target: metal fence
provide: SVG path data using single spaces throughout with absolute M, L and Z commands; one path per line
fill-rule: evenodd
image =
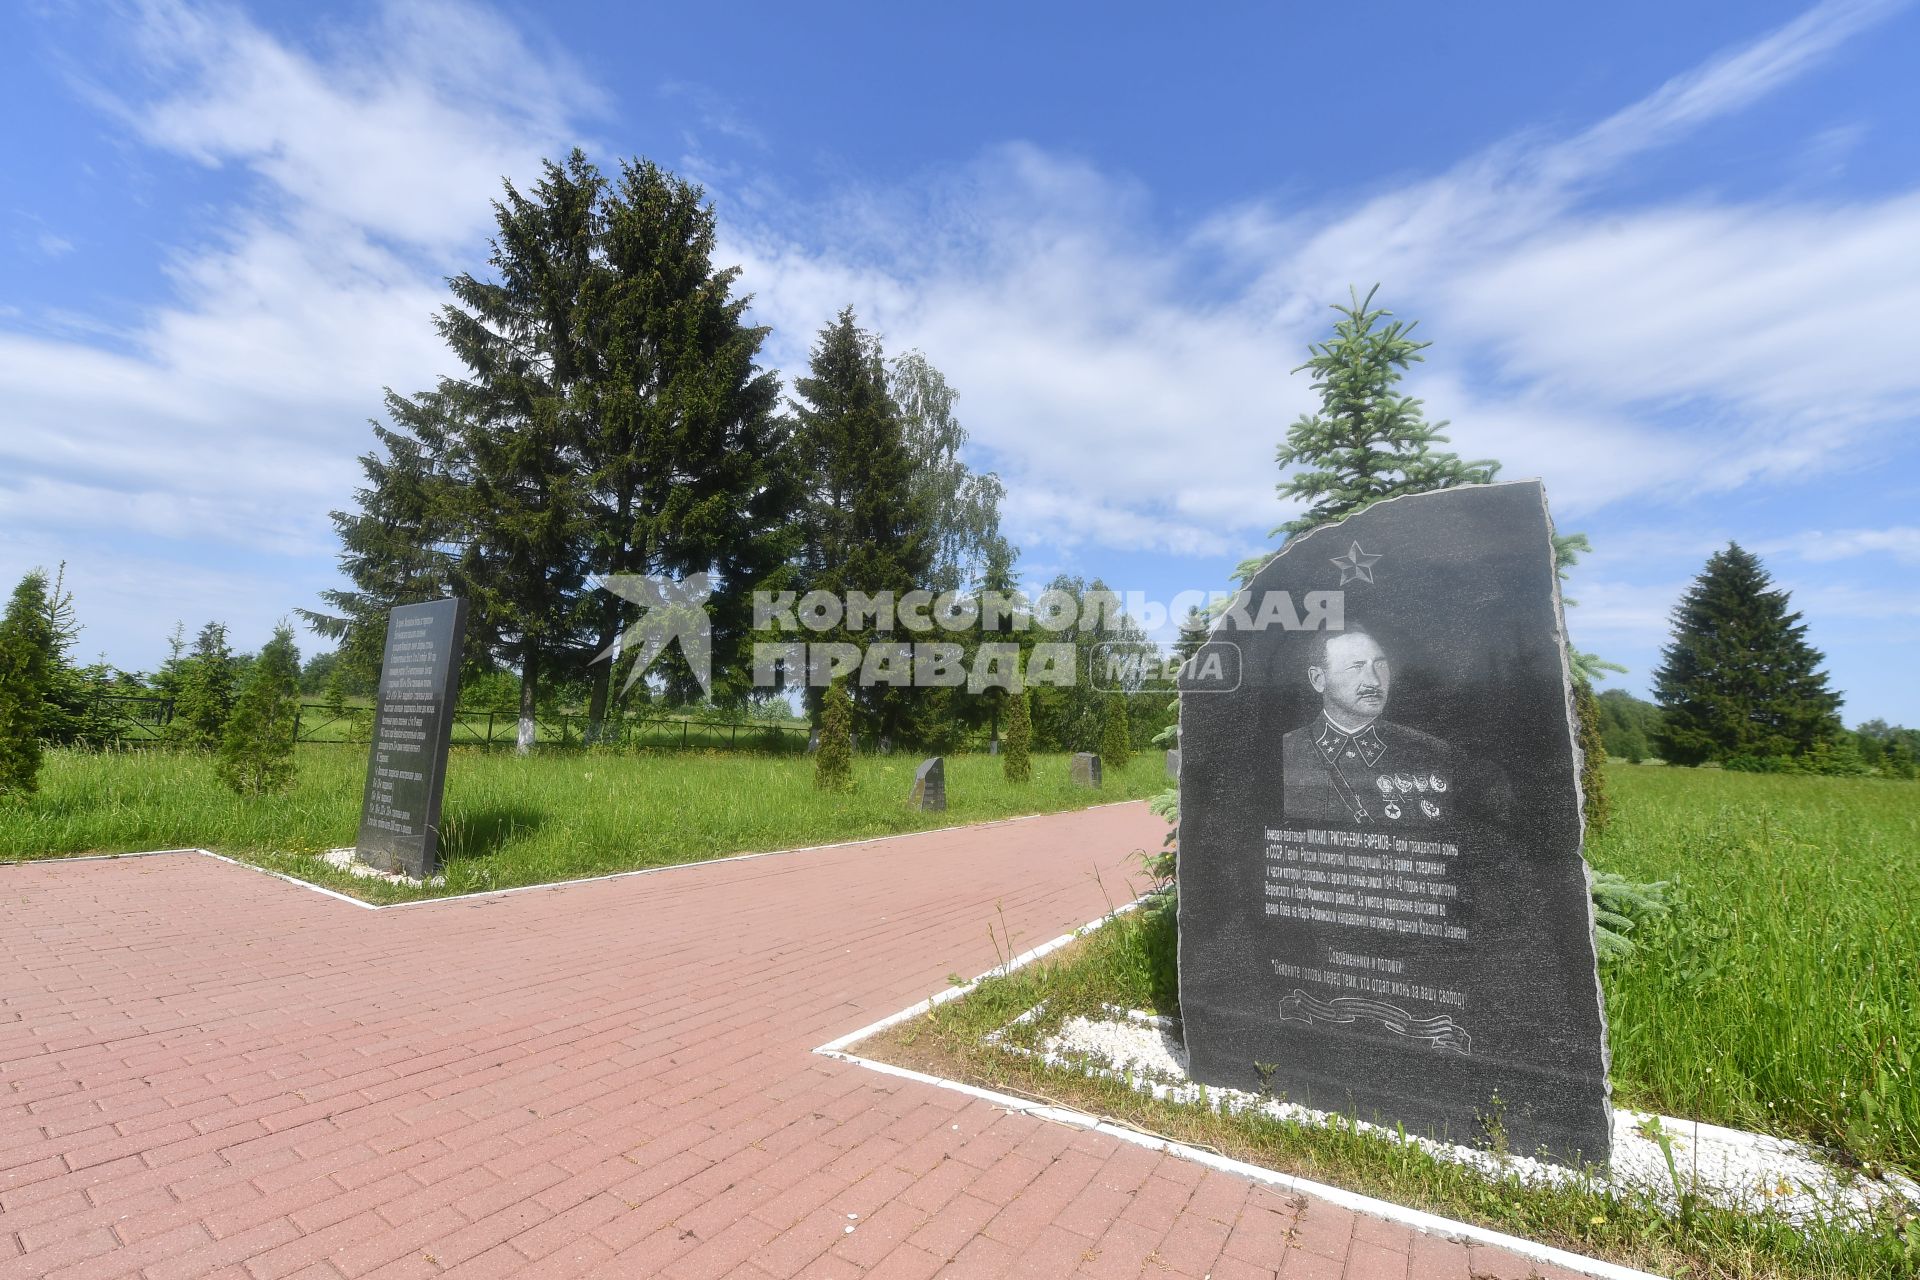
M 804 753 L 811 732 L 805 726 L 617 713 L 604 717 L 596 734 L 588 716 L 562 713 L 535 717 L 537 748 L 675 749 L 711 749 L 787 753 Z M 114 726 L 119 746 L 164 742 L 175 712 L 174 699 L 160 695 L 100 694 L 96 702 L 97 721 Z M 301 702 L 296 711 L 294 738 L 299 743 L 370 743 L 373 708 L 356 706 L 341 712 L 326 703 Z M 454 746 L 512 747 L 517 744 L 519 718 L 516 712 L 457 709 L 450 737 Z

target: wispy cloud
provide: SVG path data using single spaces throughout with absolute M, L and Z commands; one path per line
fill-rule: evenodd
M 213 242 L 181 248 L 168 269 L 174 297 L 104 344 L 95 333 L 0 332 L 0 384 L 14 429 L 0 434 L 0 518 L 22 527 L 119 530 L 154 537 L 325 556 L 333 549 L 325 512 L 348 503 L 383 385 L 410 391 L 429 384 L 448 361 L 429 323 L 445 295 L 437 277 L 458 254 L 471 261 L 503 174 L 527 175 L 569 140 L 571 115 L 589 104 L 568 68 L 529 46 L 493 13 L 455 5 L 393 6 L 316 52 L 276 41 L 235 11 L 159 3 L 141 6 L 127 38 L 146 76 L 102 99 L 148 144 L 207 165 L 241 167 L 260 182 Z
M 1894 318 L 1920 307 L 1920 259 L 1897 246 L 1920 242 L 1920 196 L 1826 207 L 1689 203 L 1587 210 L 1623 168 L 1803 76 L 1897 6 L 1830 2 L 1673 80 L 1570 138 L 1524 133 L 1433 176 L 1349 202 L 1246 205 L 1205 216 L 1177 240 L 1151 234 L 1144 194 L 1131 182 L 1027 145 L 1008 145 L 910 190 L 849 192 L 804 214 L 759 192 L 730 213 L 728 251 L 745 263 L 759 314 L 784 335 L 783 364 L 803 362 L 806 336 L 849 301 L 895 345 L 926 349 L 963 391 L 962 416 L 1008 479 L 1023 541 L 1109 540 L 1211 554 L 1287 516 L 1272 494 L 1274 444 L 1311 399 L 1304 376 L 1286 376 L 1352 283 L 1387 282 L 1386 303 L 1423 319 L 1423 333 L 1440 341 L 1411 383 L 1436 417 L 1453 418 L 1456 448 L 1505 461 L 1508 475 L 1544 475 L 1563 510 L 1578 515 L 1630 496 L 1670 498 L 1801 476 L 1847 458 L 1853 446 L 1915 408 L 1920 376 Z
M 450 0 L 384 4 L 362 25 L 343 30 L 312 50 L 295 47 L 264 32 L 235 9 L 146 0 L 130 33 L 145 77 L 136 96 L 115 87 L 92 85 L 92 93 L 148 143 L 210 166 L 239 164 L 256 173 L 300 216 L 437 250 L 463 248 L 489 227 L 488 199 L 504 176 L 527 173 L 538 158 L 573 140 L 578 120 L 603 105 L 592 85 L 557 49 L 531 47 L 527 35 L 491 10 Z
M 1812 531 L 1791 539 L 1778 540 L 1765 544 L 1762 549 L 1770 553 L 1789 554 L 1808 561 L 1825 562 L 1869 556 L 1886 556 L 1903 563 L 1920 564 L 1920 526 L 1896 526 L 1887 528 L 1826 531 Z

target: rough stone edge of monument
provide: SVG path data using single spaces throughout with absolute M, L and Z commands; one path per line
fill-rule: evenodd
M 887 1075 L 938 1087 L 987 1101 L 1004 1110 L 1099 1133 L 1148 1149 L 1159 1151 L 1267 1185 L 1325 1200 L 1348 1210 L 1402 1225 L 1424 1234 L 1501 1248 L 1528 1258 L 1608 1280 L 1666 1280 L 1659 1275 L 1555 1248 L 1547 1245 L 1248 1163 L 1115 1124 L 1067 1107 L 1045 1104 L 847 1052 L 847 1047 L 974 991 L 984 980 L 1017 970 L 1083 937 L 1146 901 L 1145 896 L 1019 955 L 960 986 L 950 988 L 813 1049 L 815 1054 Z
M 384 904 L 372 903 L 307 880 L 203 848 L 189 847 L 100 854 L 0 859 L 0 867 L 54 865 L 190 854 L 197 854 L 269 876 L 367 910 L 383 911 L 436 906 L 538 891 L 558 891 L 574 886 L 721 864 L 854 847 L 883 842 L 1059 816 L 1145 802 L 1141 800 L 1119 800 L 1061 810 L 1039 812 L 969 823 L 954 823 L 913 832 L 903 832 L 814 845 L 745 853 L 603 874 L 597 876 Z
M 1572 759 L 1575 763 L 1574 783 L 1579 821 L 1575 847 L 1581 862 L 1585 892 L 1588 949 L 1592 957 L 1602 1066 L 1602 1084 L 1607 1107 L 1612 1111 L 1611 1040 L 1605 1002 L 1604 984 L 1600 976 L 1597 936 L 1597 911 L 1593 896 L 1594 874 L 1585 852 L 1586 821 L 1584 784 L 1585 754 L 1581 744 L 1581 724 L 1571 662 L 1571 639 L 1566 624 L 1558 561 L 1553 549 L 1556 529 L 1548 503 L 1545 481 L 1533 480 L 1539 487 L 1542 514 L 1549 536 L 1549 573 L 1552 589 Z

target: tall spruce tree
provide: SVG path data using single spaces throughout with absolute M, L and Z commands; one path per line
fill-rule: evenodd
M 1789 610 L 1789 593 L 1775 588 L 1758 558 L 1735 543 L 1712 556 L 1672 614 L 1673 636 L 1653 681 L 1663 716 L 1654 745 L 1669 763 L 1689 765 L 1747 757 L 1760 759 L 1802 757 L 1836 736 L 1841 698 L 1827 687 L 1827 675 L 1819 669 L 1825 657 L 1807 643 L 1800 613 Z
M 1278 486 L 1282 499 L 1306 501 L 1308 510 L 1274 531 L 1290 536 L 1342 518 L 1385 498 L 1492 480 L 1500 465 L 1492 460 L 1466 461 L 1432 446 L 1449 442 L 1439 431 L 1447 423 L 1426 423 L 1421 401 L 1395 390 L 1406 371 L 1430 344 L 1410 337 L 1416 323 L 1391 319 L 1393 313 L 1373 306 L 1377 285 L 1362 299 L 1355 293 L 1348 305 L 1333 306 L 1341 316 L 1327 342 L 1310 345 L 1310 359 L 1293 371 L 1310 370 L 1322 404 L 1317 412 L 1299 417 L 1276 452 L 1280 467 L 1302 467 Z
M 588 412 L 581 415 L 579 452 L 587 472 L 589 561 L 595 574 L 711 575 L 714 591 L 704 607 L 710 624 L 715 698 L 732 703 L 748 691 L 752 589 L 778 589 L 799 542 L 792 520 L 801 495 L 784 420 L 777 415 L 778 378 L 756 362 L 768 330 L 744 323 L 749 297 L 733 293 L 739 268 L 715 269 L 716 218 L 701 189 L 648 162 L 628 162 L 604 202 L 604 269 L 593 276 L 585 310 L 593 362 Z M 593 597 L 594 654 L 605 653 L 632 619 L 633 605 L 613 592 Z M 626 672 L 602 661 L 590 667 L 590 721 L 597 727 Z M 669 692 L 683 698 L 699 694 L 678 650 L 667 651 L 665 672 Z
M 790 519 L 800 497 L 772 375 L 755 364 L 766 331 L 743 323 L 748 298 L 732 294 L 738 271 L 713 268 L 714 218 L 699 189 L 644 161 L 627 162 L 611 183 L 577 150 L 523 195 L 510 185 L 498 204 L 489 281 L 464 274 L 450 281 L 456 300 L 439 318 L 440 332 L 469 372 L 418 396 L 386 396 L 392 428 L 375 425 L 382 449 L 361 459 L 368 483 L 357 495 L 359 511 L 334 514 L 353 590 L 325 594 L 330 612 L 302 612 L 321 633 L 342 640 L 342 660 L 363 680 L 377 667 L 388 608 L 452 593 L 469 598 L 469 661 L 505 664 L 519 675 L 521 747 L 530 745 L 542 688 L 555 679 L 587 677 L 591 720 L 597 727 L 625 670 L 594 662 L 632 619 L 633 604 L 592 587 L 590 574 L 710 575 L 716 697 L 743 693 L 751 588 L 775 586 L 799 539 Z M 693 674 L 681 664 L 667 669 L 673 692 L 690 693 Z
M 13 592 L 4 616 L 0 621 L 0 801 L 23 798 L 36 792 L 43 753 L 41 741 L 47 718 L 47 705 L 55 654 L 55 640 L 47 615 L 47 578 L 37 570 L 26 574 Z
M 927 584 L 934 554 L 924 493 L 916 488 L 913 463 L 900 415 L 888 389 L 879 340 L 859 326 L 850 306 L 822 330 L 812 351 L 808 376 L 796 379 L 796 442 L 799 460 L 810 485 L 804 519 L 806 586 L 847 599 L 849 592 L 892 593 L 896 599 Z M 864 728 L 879 737 L 903 740 L 913 735 L 914 701 L 912 687 L 861 688 L 857 704 Z M 906 638 L 881 631 L 855 630 L 845 624 L 818 640 L 847 640 L 860 645 Z
M 494 205 L 498 230 L 488 262 L 497 278 L 485 281 L 463 272 L 448 283 L 458 302 L 444 307 L 436 327 L 471 375 L 443 381 L 439 390 L 462 429 L 460 460 L 466 464 L 464 543 L 458 563 L 458 583 L 496 656 L 520 676 L 518 750 L 533 747 L 540 681 L 564 671 L 580 638 L 585 604 L 586 485 L 573 452 L 593 363 L 585 338 L 585 299 L 598 268 L 595 252 L 603 178 L 577 149 L 562 166 L 548 162 L 529 199 L 507 182 L 504 201 Z
M 388 609 L 453 592 L 469 599 L 469 648 L 507 664 L 519 675 L 519 750 L 532 748 L 541 681 L 567 669 L 584 634 L 588 486 L 575 451 L 592 371 L 585 307 L 596 274 L 603 178 L 577 149 L 562 166 L 549 162 L 527 196 L 507 182 L 503 201 L 496 202 L 489 280 L 462 272 L 448 282 L 456 301 L 442 308 L 435 327 L 468 373 L 410 398 L 386 393 L 394 429 L 375 427 L 386 453 L 361 459 L 369 481 L 357 512 L 333 514 L 355 590 L 325 595 L 338 614 L 305 614 L 321 633 L 345 639 L 347 651 L 363 665 L 376 655 Z
M 300 609 L 298 613 L 314 630 L 339 642 L 340 676 L 348 684 L 369 687 L 377 683 L 384 650 L 388 610 L 398 605 L 424 602 L 457 592 L 454 566 L 465 535 L 468 505 L 457 460 L 457 441 L 444 402 L 429 394 L 408 398 L 387 389 L 383 399 L 394 427 L 371 423 L 379 448 L 359 459 L 366 483 L 354 493 L 358 511 L 331 513 L 341 543 L 340 566 L 354 587 L 320 592 L 332 612 Z M 486 652 L 469 617 L 469 653 Z

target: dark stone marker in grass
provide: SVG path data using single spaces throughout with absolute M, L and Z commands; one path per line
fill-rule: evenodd
M 1182 674 L 1179 887 L 1179 996 L 1193 1075 L 1203 1082 L 1275 1092 L 1295 1102 L 1465 1144 L 1498 1141 L 1517 1153 L 1604 1164 L 1611 1150 L 1607 1051 L 1582 832 L 1573 696 L 1544 490 L 1532 482 L 1456 488 L 1382 502 L 1340 523 L 1296 537 L 1259 571 Z
M 356 849 L 358 857 L 370 866 L 424 880 L 436 872 L 441 801 L 458 686 L 466 609 L 464 600 L 446 599 L 391 610 L 374 718 L 372 747 Z
M 1098 789 L 1102 784 L 1102 770 L 1100 757 L 1094 753 L 1081 752 L 1073 755 L 1070 762 L 1070 780 L 1073 784 Z
M 934 757 L 926 760 L 918 767 L 909 802 L 913 808 L 923 811 L 946 811 L 946 796 L 944 778 L 944 758 Z

